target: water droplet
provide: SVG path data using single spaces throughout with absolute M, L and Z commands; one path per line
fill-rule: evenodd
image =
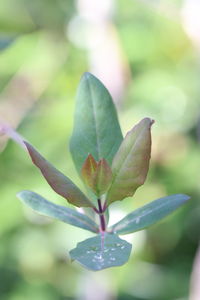
M 125 248 L 124 244 L 121 248 L 122 249 L 124 249 Z
M 109 251 L 109 249 L 107 248 L 105 249 L 104 250 L 105 253 Z
M 94 256 L 94 259 L 98 260 L 99 262 L 103 262 L 104 260 L 103 256 L 102 258 L 102 253 L 98 253 L 98 254 Z
M 137 225 L 140 221 L 140 217 L 137 217 L 135 222 L 136 222 Z
M 116 259 L 113 257 L 110 258 L 111 261 L 115 261 Z
M 115 251 L 115 248 L 111 248 L 111 251 Z

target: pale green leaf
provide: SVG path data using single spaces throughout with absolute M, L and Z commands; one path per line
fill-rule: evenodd
M 72 225 L 78 227 L 97 233 L 99 231 L 98 228 L 97 224 L 88 217 L 85 215 L 73 209 L 71 209 L 67 207 L 60 206 L 48 201 L 41 196 L 33 192 L 29 191 L 22 191 L 17 194 L 18 198 L 24 203 L 30 207 L 35 211 L 41 214 L 61 221 Z
M 120 221 L 112 226 L 108 231 L 115 232 L 118 234 L 126 234 L 141 230 L 159 221 L 171 213 L 182 205 L 191 198 L 187 195 L 181 194 L 175 194 L 177 195 L 172 195 L 155 200 L 148 204 L 136 210 L 129 214 Z
M 103 269 L 117 266 L 121 266 L 127 262 L 129 258 L 132 246 L 127 242 L 121 239 L 115 234 L 110 234 L 104 233 L 104 240 L 102 240 L 102 235 L 99 234 L 98 236 L 91 238 L 79 243 L 76 248 L 70 251 L 71 260 L 75 260 L 88 269 L 95 271 L 98 271 Z

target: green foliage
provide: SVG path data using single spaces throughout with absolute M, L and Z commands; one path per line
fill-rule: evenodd
M 86 216 L 69 209 L 53 204 L 35 193 L 24 191 L 19 194 L 20 199 L 35 210 L 41 213 L 78 227 L 98 233 L 98 236 L 79 243 L 70 253 L 72 259 L 77 261 L 85 267 L 95 271 L 114 266 L 122 265 L 128 260 L 132 246 L 119 238 L 116 234 L 124 234 L 144 229 L 160 220 L 191 198 L 182 194 L 165 197 L 154 201 L 138 209 L 111 227 L 107 229 L 106 215 L 109 205 L 113 202 L 133 195 L 138 187 L 144 183 L 148 172 L 151 149 L 151 126 L 154 122 L 149 118 L 144 118 L 127 134 L 123 141 L 114 105 L 108 92 L 100 81 L 92 75 L 86 73 L 83 77 L 79 86 L 77 99 L 74 130 L 71 139 L 71 150 L 75 165 L 85 183 L 97 197 L 95 205 L 88 199 L 72 181 L 57 170 L 46 160 L 29 144 L 25 142 L 27 148 L 33 162 L 40 170 L 54 191 L 76 206 L 91 207 L 99 218 L 98 226 Z
M 118 235 L 105 233 L 102 237 L 102 234 L 79 243 L 76 248 L 70 251 L 70 255 L 72 260 L 76 260 L 82 265 L 87 268 L 91 270 L 96 271 L 116 266 L 120 266 L 127 262 L 129 258 L 132 246 L 127 242 L 119 238 Z
M 30 207 L 35 211 L 43 215 L 56 219 L 74 226 L 82 228 L 86 230 L 88 230 L 95 233 L 98 232 L 98 228 L 97 224 L 88 217 L 86 215 L 82 214 L 75 210 L 69 208 L 54 204 L 53 203 L 48 201 L 41 196 L 33 192 L 29 191 L 22 191 L 17 194 L 18 198 L 24 203 Z
M 88 18 L 88 13 L 80 16 L 79 11 L 76 6 L 79 1 L 29 0 L 0 0 L 0 25 L 1 37 L 12 37 L 17 35 L 17 39 L 0 53 L 0 107 L 2 119 L 9 121 L 20 120 L 19 132 L 29 140 L 33 146 L 57 168 L 69 177 L 83 190 L 72 163 L 68 147 L 68 143 L 72 129 L 74 106 L 74 92 L 82 72 L 88 69 L 98 73 L 117 96 L 116 101 L 118 105 L 121 129 L 124 134 L 143 117 L 148 116 L 157 121 L 152 127 L 153 133 L 153 154 L 150 164 L 150 170 L 145 185 L 137 190 L 133 197 L 110 206 L 110 226 L 121 219 L 121 212 L 125 215 L 155 199 L 172 194 L 184 193 L 192 196 L 192 201 L 157 225 L 126 237 L 133 243 L 133 253 L 128 263 L 118 269 L 114 268 L 93 274 L 69 261 L 68 252 L 78 242 L 90 237 L 91 233 L 60 222 L 49 223 L 36 215 L 29 212 L 29 208 L 22 209 L 21 204 L 14 196 L 19 190 L 28 189 L 37 192 L 53 202 L 69 207 L 68 203 L 48 187 L 23 151 L 11 142 L 4 146 L 4 138 L 0 136 L 0 188 L 1 192 L 0 207 L 0 300 L 46 300 L 86 298 L 89 289 L 91 299 L 95 299 L 97 292 L 96 285 L 102 284 L 102 292 L 107 288 L 108 298 L 147 300 L 189 299 L 192 267 L 199 242 L 200 229 L 199 148 L 199 107 L 200 107 L 198 36 L 192 36 L 187 20 L 177 17 L 184 10 L 184 17 L 196 21 L 191 15 L 190 6 L 194 1 L 140 1 L 134 0 L 132 5 L 127 1 L 120 0 L 112 1 L 116 8 L 104 20 L 111 30 L 106 30 L 105 35 L 109 34 L 112 42 L 113 33 L 115 44 L 112 58 L 115 59 L 119 49 L 122 59 L 122 69 L 116 69 L 110 60 L 110 54 L 107 43 L 100 49 L 98 45 L 102 38 L 102 23 L 96 21 L 96 13 L 102 13 L 101 9 L 92 14 L 95 26 L 84 22 L 82 17 Z M 29 108 L 29 112 L 23 112 L 22 103 Z M 38 100 L 36 104 L 32 104 L 33 98 Z M 34 91 L 32 97 L 28 91 Z M 78 7 L 84 12 L 85 7 Z M 88 40 L 88 29 L 91 35 Z M 109 285 L 104 285 L 104 279 Z M 41 93 L 37 91 L 38 85 Z M 92 7 L 88 0 L 88 6 Z
M 98 161 L 103 158 L 106 159 L 109 164 L 111 164 L 114 156 L 118 149 L 123 139 L 115 108 L 109 93 L 99 80 L 89 73 L 85 73 L 82 78 L 79 86 L 77 95 L 73 134 L 71 135 L 70 148 L 74 162 L 79 173 L 89 153 L 93 156 L 96 161 Z
M 111 227 L 111 231 L 120 234 L 126 234 L 138 231 L 150 226 L 159 221 L 163 218 L 171 213 L 191 198 L 186 195 L 178 194 L 177 195 L 173 195 L 161 198 L 154 201 L 134 211 L 115 224 Z
M 146 118 L 141 121 L 129 132 L 127 134 L 119 148 L 119 149 L 115 156 L 112 164 L 113 180 L 110 188 L 107 195 L 107 199 L 108 203 L 110 203 L 118 200 L 122 200 L 127 197 L 132 196 L 135 192 L 137 188 L 143 184 L 146 178 L 149 166 L 150 155 L 151 149 L 151 136 L 150 129 L 153 122 L 150 118 Z
M 28 143 L 24 142 L 28 150 L 32 160 L 35 165 L 39 168 L 42 173 L 44 177 L 55 192 L 57 193 L 68 200 L 68 201 L 76 206 L 81 207 L 79 206 L 86 207 L 92 207 L 93 205 L 87 198 L 80 190 L 69 178 L 64 175 L 53 166 L 45 159 L 44 159 L 35 148 Z

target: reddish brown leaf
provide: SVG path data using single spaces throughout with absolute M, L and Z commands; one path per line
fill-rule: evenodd
M 33 162 L 40 170 L 46 180 L 55 192 L 67 199 L 69 202 L 76 206 L 81 207 L 94 207 L 94 206 L 90 201 L 74 183 L 67 177 L 59 171 L 44 158 L 40 155 L 40 154 L 33 146 L 26 142 L 24 142 L 27 148 Z

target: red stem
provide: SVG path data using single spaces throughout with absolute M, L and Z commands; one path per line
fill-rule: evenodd
M 105 211 L 102 207 L 101 201 L 102 200 L 98 199 L 98 203 L 99 213 L 98 211 L 100 220 L 101 231 L 103 231 L 103 233 L 106 229 L 106 224 L 104 215 L 104 211 Z

